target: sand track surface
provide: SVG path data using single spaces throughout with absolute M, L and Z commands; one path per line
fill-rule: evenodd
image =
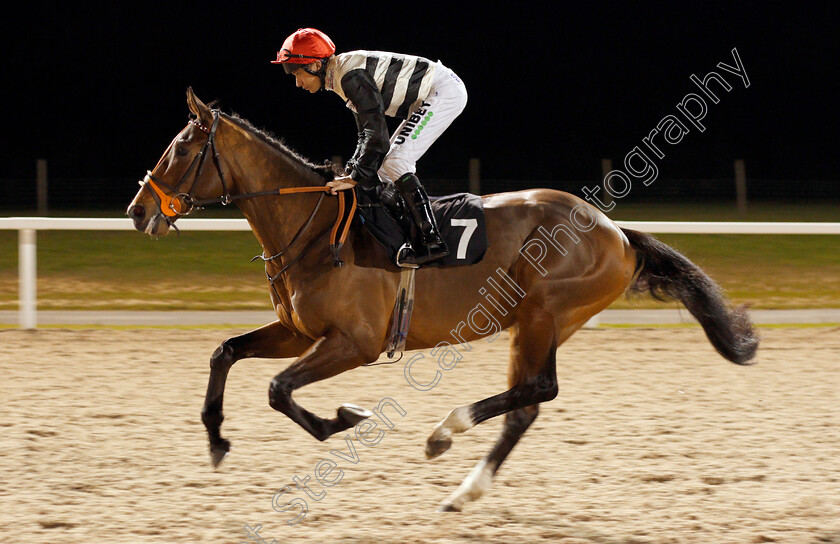
M 320 443 L 267 405 L 267 384 L 290 360 L 244 360 L 233 367 L 228 381 L 223 435 L 233 442 L 232 453 L 217 471 L 211 468 L 200 414 L 212 351 L 236 330 L 53 330 L 0 332 L 0 543 L 93 543 L 256 542 L 243 528 L 261 526 L 258 533 L 266 542 L 333 542 L 420 543 L 432 542 L 687 543 L 840 543 L 840 329 L 824 328 L 763 329 L 757 366 L 737 367 L 717 356 L 699 329 L 621 329 L 580 331 L 558 350 L 559 397 L 542 407 L 540 416 L 505 463 L 489 493 L 459 514 L 436 514 L 434 509 L 490 449 L 502 424 L 499 417 L 456 437 L 452 449 L 434 461 L 425 460 L 422 447 L 431 428 L 453 408 L 506 390 L 507 336 L 476 342 L 454 369 L 440 372 L 440 382 L 428 391 L 419 391 L 405 381 L 404 360 L 396 365 L 362 368 L 300 390 L 294 396 L 308 410 L 330 418 L 339 404 L 349 401 L 372 409 L 389 397 L 406 413 L 387 406 L 382 409 L 394 428 L 378 419 L 379 443 L 368 446 L 344 432 Z M 417 382 L 432 383 L 437 367 L 434 358 L 426 352 L 411 368 Z M 333 461 L 332 486 L 318 484 L 315 471 L 324 458 Z M 301 509 L 281 510 L 288 502 L 307 505 L 307 516 L 294 525 L 287 524 Z M 293 486 L 295 479 L 308 482 L 311 495 Z

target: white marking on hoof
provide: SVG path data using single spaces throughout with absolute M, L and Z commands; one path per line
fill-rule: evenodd
M 440 422 L 434 427 L 433 431 L 427 440 L 426 451 L 427 458 L 431 459 L 440 455 L 451 447 L 453 434 L 457 434 L 462 433 L 475 426 L 469 413 L 469 407 L 459 407 L 451 411 L 444 420 Z
M 453 433 L 457 434 L 465 432 L 474 426 L 473 420 L 469 412 L 469 407 L 465 406 L 454 409 L 451 411 L 443 422 L 443 425 L 450 429 Z
M 211 452 L 211 461 L 214 468 L 218 468 L 222 461 L 228 456 L 229 452 L 219 451 Z
M 451 411 L 446 418 L 437 424 L 434 428 L 429 440 L 452 436 L 452 434 L 459 434 L 468 430 L 474 426 L 468 407 L 460 407 Z
M 440 506 L 438 511 L 461 511 L 463 505 L 479 498 L 491 487 L 493 474 L 492 470 L 485 459 L 481 461 L 475 466 L 456 491 L 451 494 Z
M 369 418 L 373 416 L 373 413 L 370 411 L 357 405 L 348 403 L 343 403 L 339 409 L 343 409 L 344 412 L 357 418 L 361 421 L 363 419 Z
M 211 461 L 214 468 L 218 468 L 224 459 L 229 455 L 230 445 L 228 442 L 226 448 L 222 446 L 214 448 L 211 447 L 210 451 Z

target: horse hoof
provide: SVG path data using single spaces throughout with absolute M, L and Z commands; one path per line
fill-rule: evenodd
M 439 456 L 446 451 L 452 446 L 452 438 L 448 437 L 433 439 L 431 436 L 427 441 L 425 451 L 427 459 L 433 459 Z
M 224 439 L 223 442 L 215 445 L 211 445 L 210 450 L 211 461 L 214 468 L 217 468 L 228 454 L 230 450 L 230 442 Z
M 461 512 L 461 509 L 457 507 L 452 504 L 447 503 L 443 503 L 437 508 L 436 512 Z
M 373 414 L 371 411 L 349 403 L 345 403 L 338 408 L 337 413 L 340 420 L 352 426 L 354 426 L 365 419 L 370 418 Z

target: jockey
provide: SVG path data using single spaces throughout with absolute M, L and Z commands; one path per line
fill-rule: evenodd
M 422 247 L 404 246 L 397 260 L 400 265 L 416 266 L 446 256 L 448 249 L 438 230 L 427 193 L 416 176 L 416 162 L 464 109 L 467 99 L 465 86 L 458 76 L 440 62 L 435 63 L 421 57 L 374 51 L 357 51 L 335 54 L 336 47 L 327 35 L 315 29 L 303 28 L 287 37 L 272 64 L 282 64 L 287 73 L 294 75 L 297 86 L 314 93 L 322 89 L 333 91 L 341 97 L 354 114 L 358 130 L 358 143 L 352 158 L 347 162 L 345 174 L 328 183 L 332 193 L 355 186 L 372 187 L 381 182 L 393 181 L 404 199 L 411 219 L 420 233 Z M 390 139 L 385 115 L 404 119 Z

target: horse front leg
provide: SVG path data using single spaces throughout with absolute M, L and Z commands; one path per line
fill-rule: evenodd
M 220 429 L 224 417 L 222 412 L 224 391 L 228 373 L 233 364 L 241 359 L 254 357 L 263 358 L 282 358 L 297 357 L 311 345 L 312 340 L 293 332 L 277 321 L 240 336 L 227 339 L 215 350 L 210 360 L 210 373 L 206 395 L 201 417 L 208 433 L 211 459 L 214 467 L 218 466 L 230 450 L 230 442 L 221 436 Z
M 269 403 L 271 407 L 289 417 L 317 439 L 322 441 L 334 434 L 355 426 L 359 422 L 371 416 L 372 412 L 353 405 L 345 404 L 338 408 L 336 418 L 324 419 L 304 409 L 292 399 L 292 392 L 305 385 L 331 377 L 343 372 L 373 361 L 378 357 L 378 353 L 362 353 L 357 344 L 339 331 L 332 330 L 318 340 L 293 364 L 273 378 L 269 390 Z

